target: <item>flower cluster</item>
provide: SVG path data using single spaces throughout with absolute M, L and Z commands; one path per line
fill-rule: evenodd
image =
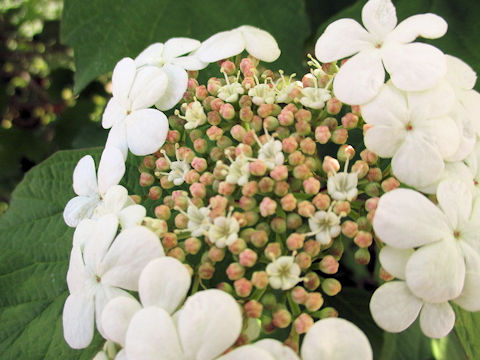
M 343 256 L 349 256 L 360 265 L 368 265 L 379 248 L 380 277 L 387 281 L 374 293 L 370 306 L 374 320 L 388 332 L 404 331 L 419 315 L 423 333 L 434 338 L 445 336 L 453 327 L 455 316 L 449 300 L 470 311 L 480 311 L 480 243 L 479 200 L 480 156 L 477 91 L 472 90 L 477 76 L 465 63 L 427 44 L 411 42 L 418 36 L 435 39 L 446 33 L 446 21 L 433 14 L 416 15 L 398 24 L 391 0 L 369 0 L 361 13 L 367 31 L 351 19 L 336 20 L 316 42 L 316 59 L 309 57 L 310 72 L 300 77 L 266 69 L 260 61 L 273 62 L 281 53 L 271 34 L 248 25 L 216 34 L 202 43 L 192 39 L 176 38 L 149 46 L 136 59 L 124 58 L 114 67 L 111 98 L 103 116 L 103 126 L 111 130 L 96 173 L 93 157 L 81 158 L 73 174 L 75 197 L 66 205 L 64 216 L 66 224 L 76 228 L 67 280 L 70 292 L 64 308 L 63 323 L 66 342 L 75 349 L 89 346 L 95 327 L 107 341 L 96 359 L 301 359 L 372 359 L 372 351 L 366 336 L 354 325 L 340 318 L 330 299 L 342 290 L 339 271 Z M 119 184 L 125 172 L 127 150 L 141 157 L 139 182 L 149 195 L 130 194 Z M 198 70 L 217 60 L 221 73 L 203 85 L 197 81 Z M 350 59 L 337 65 L 334 61 L 353 55 Z M 176 107 L 168 117 L 162 112 Z M 391 78 L 384 84 L 386 70 Z

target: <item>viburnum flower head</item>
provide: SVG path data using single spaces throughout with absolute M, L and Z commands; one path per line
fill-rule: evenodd
M 125 170 L 125 166 L 123 157 L 120 151 L 114 147 L 106 147 L 102 153 L 98 169 L 98 179 L 96 173 L 94 160 L 89 154 L 81 158 L 74 169 L 73 178 L 73 189 L 77 196 L 69 201 L 66 206 L 63 215 L 65 221 L 68 226 L 76 227 L 81 220 L 94 217 L 96 209 L 103 204 L 101 214 L 105 213 L 109 210 L 120 210 L 125 207 L 133 204 L 133 201 L 126 195 L 126 189 L 118 185 L 124 174 Z
M 168 78 L 168 84 L 164 92 L 159 99 L 155 102 L 155 106 L 162 111 L 168 110 L 175 106 L 181 99 L 187 89 L 188 81 L 188 76 L 186 70 L 199 70 L 205 68 L 209 62 L 202 62 L 195 54 L 183 56 L 182 55 L 193 52 L 200 47 L 201 43 L 197 40 L 189 38 L 172 38 L 164 43 L 155 43 L 149 46 L 138 55 L 135 59 L 135 64 L 138 69 L 150 66 L 158 67 L 164 71 Z
M 142 156 L 151 154 L 158 150 L 165 142 L 168 130 L 168 119 L 161 111 L 149 108 L 155 104 L 166 91 L 168 84 L 168 77 L 165 71 L 155 66 L 147 66 L 137 70 L 134 59 L 124 58 L 118 62 L 114 69 L 112 77 L 112 97 L 107 104 L 102 119 L 102 126 L 106 129 L 110 129 L 106 146 L 114 146 L 120 149 L 125 159 L 129 148 L 133 154 Z
M 397 189 L 387 193 L 380 198 L 373 222 L 375 232 L 382 241 L 391 246 L 399 249 L 418 248 L 408 259 L 405 266 L 405 280 L 410 291 L 424 302 L 437 304 L 452 300 L 467 310 L 472 311 L 480 311 L 480 298 L 479 294 L 480 284 L 480 213 L 480 203 L 478 197 L 474 199 L 468 186 L 460 181 L 445 181 L 439 184 L 437 191 L 438 207 L 418 192 L 408 189 Z
M 444 55 L 441 51 L 429 44 L 413 42 L 418 36 L 430 39 L 440 38 L 447 32 L 447 23 L 440 17 L 434 14 L 422 14 L 411 16 L 397 25 L 396 9 L 390 0 L 370 0 L 364 6 L 362 12 L 362 19 L 367 31 L 357 22 L 352 19 L 340 19 L 329 25 L 316 43 L 315 52 L 317 59 L 323 62 L 331 62 L 354 55 L 340 69 L 336 76 L 333 84 L 335 96 L 342 102 L 353 105 L 365 104 L 376 96 L 384 82 L 385 76 L 385 68 L 395 86 L 405 91 L 419 91 L 431 88 L 447 73 L 446 60 Z
M 65 339 L 70 346 L 77 349 L 87 347 L 93 338 L 94 326 L 94 318 L 98 330 L 102 333 L 101 313 L 108 301 L 118 296 L 131 296 L 125 290 L 138 291 L 138 279 L 143 268 L 153 259 L 164 255 L 163 249 L 157 236 L 145 227 L 139 226 L 131 227 L 123 231 L 117 237 L 118 221 L 116 215 L 110 214 L 96 220 L 86 220 L 78 226 L 75 232 L 69 267 L 67 274 L 67 283 L 70 294 L 65 303 L 63 314 L 63 327 Z
M 245 50 L 251 55 L 260 60 L 267 62 L 274 62 L 280 55 L 280 50 L 276 41 L 271 34 L 264 30 L 248 25 L 244 25 L 232 30 L 220 32 L 205 40 L 196 52 L 196 56 L 202 61 L 209 63 L 232 57 L 241 53 Z

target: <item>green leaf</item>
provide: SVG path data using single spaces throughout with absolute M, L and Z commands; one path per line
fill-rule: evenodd
M 466 355 L 466 359 L 474 360 L 478 358 L 478 354 L 480 354 L 480 341 L 478 335 L 480 331 L 480 312 L 474 312 L 474 313 L 466 311 L 453 304 L 456 315 L 456 321 L 454 330 Z
M 72 189 L 72 176 L 75 165 L 82 156 L 89 154 L 95 158 L 97 165 L 102 148 L 83 150 L 58 152 L 26 174 L 24 179 L 13 192 L 11 204 L 7 212 L 0 219 L 0 359 L 16 359 L 40 360 L 47 359 L 91 359 L 103 342 L 98 335 L 89 348 L 82 351 L 70 349 L 63 339 L 62 322 L 61 316 L 64 302 L 68 294 L 66 282 L 66 275 L 72 243 L 73 229 L 64 225 L 62 213 L 66 202 L 75 195 Z M 142 191 L 138 184 L 138 175 L 135 158 L 129 158 L 124 183 L 129 189 L 138 193 Z
M 480 48 L 477 43 L 480 36 L 480 28 L 477 21 L 480 17 L 480 2 L 473 2 L 469 0 L 458 0 L 454 1 L 448 0 L 400 0 L 393 1 L 397 11 L 397 15 L 399 22 L 408 17 L 417 14 L 430 12 L 437 14 L 444 18 L 449 23 L 449 28 L 446 35 L 439 39 L 425 41 L 437 47 L 446 53 L 460 58 L 467 63 L 478 73 L 480 73 Z M 317 37 L 320 36 L 328 25 L 335 20 L 342 18 L 351 18 L 361 21 L 361 10 L 366 1 L 361 0 L 338 13 L 320 26 L 317 31 Z M 480 90 L 480 86 L 477 82 L 476 90 Z
M 75 50 L 75 62 L 77 71 L 75 76 L 75 91 L 79 92 L 92 80 L 99 75 L 113 70 L 115 63 L 123 57 L 134 57 L 147 46 L 155 42 L 163 42 L 172 37 L 191 37 L 202 41 L 217 32 L 230 29 L 245 24 L 257 26 L 269 31 L 278 41 L 282 54 L 277 63 L 281 67 L 288 72 L 301 69 L 303 57 L 303 43 L 310 33 L 309 28 L 309 21 L 305 13 L 303 1 L 297 0 L 239 0 L 235 1 L 207 0 L 196 2 L 169 0 L 144 0 L 140 2 L 125 0 L 65 0 L 61 33 L 63 43 L 70 45 Z

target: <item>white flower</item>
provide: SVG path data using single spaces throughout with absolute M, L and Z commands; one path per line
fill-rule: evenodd
M 471 175 L 471 183 L 474 187 L 474 191 L 477 196 L 480 195 L 480 142 L 477 142 L 472 153 L 465 160 L 465 164 L 466 164 Z M 469 177 L 465 176 L 466 179 L 469 179 Z
M 73 187 L 74 191 L 78 196 L 70 200 L 66 206 L 63 215 L 65 223 L 71 227 L 76 227 L 81 220 L 93 217 L 95 209 L 101 204 L 108 191 L 122 179 L 125 171 L 125 166 L 123 157 L 118 149 L 111 147 L 106 147 L 102 154 L 98 169 L 98 181 L 96 174 L 94 160 L 90 155 L 85 156 L 79 160 L 74 170 L 73 177 Z M 133 204 L 133 200 L 131 203 L 126 200 L 123 206 Z
M 269 278 L 269 282 L 270 286 L 274 289 L 278 289 L 287 290 L 292 288 L 299 282 L 303 280 L 300 277 L 301 271 L 300 267 L 295 261 L 294 256 L 282 256 L 274 260 L 266 266 L 266 272 Z
M 207 238 L 219 248 L 223 248 L 232 244 L 237 240 L 240 227 L 238 221 L 229 213 L 227 217 L 223 216 L 217 217 L 213 220 L 213 225 L 212 223 L 209 227 Z
M 238 101 L 239 95 L 242 95 L 245 91 L 242 85 L 238 81 L 238 75 L 236 80 L 231 83 L 228 76 L 224 72 L 226 84 L 219 88 L 216 96 L 226 102 L 233 103 Z
M 217 360 L 242 360 L 246 359 L 255 360 L 300 360 L 297 354 L 290 348 L 277 340 L 271 339 L 263 339 L 254 343 L 238 347 L 232 351 L 218 358 Z
M 168 85 L 163 95 L 155 102 L 155 106 L 162 111 L 168 110 L 175 106 L 181 99 L 187 89 L 188 81 L 188 76 L 186 70 L 199 70 L 206 67 L 207 63 L 201 61 L 194 55 L 180 56 L 195 50 L 200 46 L 200 41 L 188 38 L 172 38 L 164 43 L 155 43 L 149 46 L 139 54 L 135 60 L 135 64 L 137 68 L 150 66 L 154 66 L 162 69 L 168 77 Z
M 336 173 L 328 177 L 327 188 L 328 193 L 334 200 L 341 201 L 346 200 L 351 201 L 357 197 L 358 191 L 357 187 L 358 183 L 358 174 L 354 172 L 350 173 L 347 172 L 348 162 L 345 165 L 345 171 L 341 173 Z
M 469 311 L 480 311 L 480 296 L 475 299 L 467 294 L 478 292 L 472 286 L 480 287 L 480 234 L 480 206 L 479 197 L 474 200 L 467 185 L 460 181 L 444 181 L 438 186 L 437 195 L 439 208 L 418 192 L 408 189 L 397 189 L 387 193 L 380 198 L 373 222 L 374 231 L 382 241 L 393 247 L 404 249 L 420 247 L 408 258 L 405 267 L 405 274 L 398 277 L 404 278 L 409 289 L 415 296 L 428 303 L 443 303 L 453 299 Z M 462 298 L 458 299 L 463 292 Z
M 276 165 L 282 165 L 284 161 L 284 155 L 282 149 L 282 145 L 281 141 L 277 140 L 273 137 L 269 135 L 267 130 L 265 129 L 266 142 L 262 144 L 256 136 L 256 140 L 260 148 L 258 151 L 258 159 L 263 161 L 266 165 L 268 170 L 272 170 Z
M 225 181 L 231 184 L 237 184 L 241 186 L 245 185 L 248 181 L 250 173 L 249 168 L 249 164 L 248 159 L 244 156 L 239 156 L 234 160 L 228 168 L 228 173 L 226 177 Z
M 183 119 L 187 122 L 184 127 L 189 130 L 194 129 L 206 123 L 207 117 L 205 114 L 204 109 L 202 105 L 199 101 L 195 100 L 195 101 L 188 104 L 185 114 L 185 116 L 180 115 L 178 110 L 175 111 L 175 115 Z
M 107 146 L 111 145 L 120 149 L 125 159 L 129 148 L 133 154 L 141 156 L 151 154 L 159 149 L 165 142 L 168 130 L 168 121 L 165 115 L 160 111 L 149 108 L 164 94 L 168 84 L 168 79 L 166 72 L 157 67 L 149 66 L 136 70 L 134 59 L 124 58 L 118 62 L 114 69 L 112 77 L 112 92 L 113 96 L 107 104 L 102 119 L 102 126 L 107 129 L 111 128 L 107 141 Z
M 341 231 L 340 221 L 340 217 L 333 212 L 330 208 L 328 212 L 324 211 L 317 211 L 308 221 L 311 232 L 307 234 L 308 236 L 315 235 L 317 240 L 320 244 L 325 245 L 329 244 L 331 240 L 339 235 Z
M 302 83 L 294 80 L 295 74 L 290 75 L 288 78 L 285 78 L 283 70 L 279 70 L 279 75 L 280 73 L 281 78 L 276 81 L 274 89 L 277 94 L 276 97 L 276 103 L 289 103 L 295 100 L 295 90 L 302 91 Z
M 176 259 L 171 257 L 160 257 L 149 262 L 142 271 L 139 279 L 138 290 L 141 303 L 130 297 L 119 296 L 109 301 L 106 305 L 101 315 L 103 331 L 105 338 L 118 344 L 124 347 L 127 331 L 131 320 L 135 314 L 143 308 L 151 306 L 159 307 L 165 310 L 168 314 L 172 314 L 184 301 L 190 287 L 191 281 L 191 277 L 184 265 Z
M 98 331 L 102 332 L 101 319 L 100 315 L 106 303 L 113 298 L 119 296 L 131 296 L 123 289 L 136 291 L 138 287 L 138 278 L 145 265 L 151 260 L 164 254 L 159 239 L 151 232 L 143 227 L 137 226 L 128 228 L 115 237 L 118 227 L 118 221 L 115 215 L 109 214 L 96 221 L 86 220 L 86 225 L 78 227 L 74 237 L 74 242 L 67 274 L 67 282 L 70 294 L 65 303 L 63 314 L 63 327 L 65 340 L 73 348 L 84 348 L 88 346 L 93 337 L 95 319 Z
M 229 31 L 220 32 L 205 40 L 195 54 L 204 62 L 214 62 L 232 57 L 241 53 L 245 50 L 251 55 L 262 61 L 269 62 L 275 61 L 280 55 L 280 50 L 277 43 L 270 33 L 252 26 L 244 25 Z
M 331 62 L 356 54 L 341 67 L 334 81 L 334 94 L 342 102 L 353 105 L 366 103 L 375 97 L 384 81 L 385 75 L 384 65 L 395 86 L 403 90 L 412 91 L 419 91 L 431 88 L 446 74 L 446 62 L 444 54 L 439 50 L 431 45 L 423 43 L 411 43 L 419 36 L 430 39 L 438 38 L 444 35 L 447 29 L 447 23 L 440 17 L 431 13 L 411 16 L 397 25 L 397 20 L 395 8 L 390 0 L 370 0 L 364 6 L 362 12 L 362 19 L 367 31 L 357 22 L 351 19 L 340 19 L 329 25 L 316 43 L 315 52 L 317 59 L 323 62 Z
M 178 155 L 178 151 L 176 151 L 176 161 L 171 162 L 164 150 L 161 151 L 164 156 L 170 167 L 170 173 L 159 172 L 159 174 L 166 175 L 169 182 L 173 182 L 177 186 L 184 184 L 186 174 L 191 170 L 190 165 L 186 160 L 180 160 Z
M 240 334 L 242 327 L 242 317 L 239 306 L 231 295 L 216 289 L 210 289 L 198 292 L 187 299 L 183 307 L 175 314 L 175 318 L 171 317 L 168 312 L 158 306 L 149 306 L 137 312 L 132 318 L 126 334 L 125 350 L 127 358 L 138 360 L 162 360 L 166 359 L 191 360 L 214 360 L 233 344 Z
M 273 104 L 275 101 L 276 93 L 272 87 L 269 84 L 265 83 L 263 84 L 258 84 L 252 88 L 248 92 L 248 96 L 252 97 L 252 101 L 255 105 L 259 106 L 263 104 Z
M 176 230 L 176 232 L 190 232 L 192 237 L 198 237 L 206 235 L 210 228 L 212 224 L 209 216 L 210 210 L 208 207 L 203 207 L 199 208 L 190 201 L 186 212 L 185 212 L 179 208 L 177 210 L 188 218 L 187 227 L 186 229 Z
M 325 104 L 331 97 L 330 91 L 326 89 L 314 87 L 309 87 L 301 89 L 302 96 L 299 101 L 306 107 L 313 109 L 320 109 L 324 108 Z
M 454 154 L 458 150 L 460 143 L 459 130 L 455 122 L 449 115 L 453 105 L 454 97 L 451 87 L 442 84 L 431 90 L 423 92 L 405 93 L 394 87 L 392 83 L 388 82 L 373 101 L 361 107 L 362 116 L 371 127 L 366 133 L 364 141 L 367 148 L 382 157 L 387 158 L 392 157 L 392 171 L 397 178 L 406 184 L 414 187 L 426 186 L 438 180 L 445 166 L 444 159 Z
M 335 360 L 373 360 L 373 353 L 367 337 L 356 325 L 344 319 L 338 318 L 328 318 L 316 321 L 304 337 L 301 352 L 302 360 L 318 360 L 322 359 Z

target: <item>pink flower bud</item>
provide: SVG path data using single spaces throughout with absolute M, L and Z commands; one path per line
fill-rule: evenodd
M 226 103 L 221 105 L 219 112 L 223 119 L 230 120 L 234 118 L 235 116 L 235 111 L 234 107 L 230 104 L 228 103 Z
M 253 120 L 254 114 L 252 110 L 249 106 L 245 106 L 240 109 L 239 114 L 240 119 L 245 122 L 250 122 Z
M 140 186 L 145 187 L 151 186 L 154 183 L 155 179 L 153 175 L 149 173 L 145 172 L 140 173 L 140 177 L 139 182 Z
M 213 110 L 207 113 L 207 120 L 209 124 L 215 126 L 220 124 L 221 122 L 220 112 Z
M 313 291 L 318 288 L 318 287 L 320 284 L 320 280 L 319 276 L 315 273 L 314 272 L 310 272 L 306 274 L 304 278 L 304 287 L 309 290 L 312 291 Z
M 195 152 L 192 149 L 182 146 L 183 147 L 179 147 L 177 151 L 177 154 L 180 160 L 183 160 L 189 163 L 191 163 L 191 162 L 195 156 Z
M 341 228 L 342 233 L 346 236 L 350 238 L 354 238 L 358 231 L 358 225 L 354 222 L 350 220 L 346 220 L 348 221 L 343 222 Z
M 251 234 L 250 241 L 255 247 L 260 248 L 264 247 L 268 241 L 268 234 L 263 230 L 259 230 L 255 231 Z
M 349 214 L 351 210 L 351 207 L 349 202 L 347 201 L 339 201 L 337 202 L 336 202 L 333 208 L 334 213 L 338 215 L 343 217 Z
M 386 179 L 381 183 L 382 190 L 385 192 L 388 192 L 398 188 L 400 186 L 400 182 L 395 178 L 394 177 L 390 177 Z
M 216 98 L 211 101 L 210 105 L 212 109 L 212 111 L 216 111 L 219 112 L 221 107 L 224 103 L 224 101 L 218 98 Z
M 162 240 L 162 244 L 164 248 L 168 250 L 169 249 L 174 248 L 178 243 L 176 234 L 172 233 L 165 233 L 163 236 Z
M 150 170 L 153 170 L 155 167 L 155 163 L 156 159 L 155 156 L 149 155 L 147 156 L 145 156 L 142 162 L 142 165 L 146 168 Z
M 295 166 L 292 173 L 293 173 L 293 176 L 297 179 L 304 180 L 311 176 L 311 172 L 309 167 L 305 164 L 301 164 L 296 166 Z
M 286 194 L 281 200 L 281 205 L 283 210 L 288 211 L 293 211 L 296 207 L 297 201 L 293 194 Z
M 183 229 L 187 228 L 188 220 L 188 219 L 185 215 L 181 214 L 177 214 L 174 220 L 175 226 L 179 229 Z
M 315 154 L 316 149 L 316 145 L 314 141 L 310 138 L 304 138 L 300 143 L 300 147 L 301 151 L 305 154 L 311 155 Z
M 299 135 L 304 136 L 309 135 L 311 132 L 311 125 L 308 121 L 304 120 L 300 120 L 295 123 L 295 127 L 296 131 Z
M 234 284 L 235 292 L 239 297 L 248 297 L 250 294 L 252 290 L 252 283 L 248 280 L 245 278 L 241 278 L 233 282 L 235 283 Z
M 216 288 L 219 290 L 223 291 L 231 295 L 233 295 L 233 288 L 229 283 L 225 282 L 220 282 L 222 283 L 217 284 Z
M 216 141 L 220 139 L 223 134 L 223 130 L 220 128 L 216 126 L 211 126 L 211 127 L 207 129 L 206 134 L 211 141 Z
M 363 231 L 359 231 L 355 237 L 354 240 L 355 244 L 360 247 L 363 248 L 369 247 L 372 244 L 373 240 L 372 234 L 369 232 Z
M 236 124 L 238 125 L 235 125 L 231 128 L 230 133 L 233 138 L 238 141 L 241 142 L 243 138 L 246 134 L 246 130 L 240 125 Z
M 164 177 L 160 178 L 160 184 L 163 189 L 170 189 L 175 186 L 173 182 L 168 181 L 168 177 L 166 176 L 162 176 Z
M 235 74 L 236 70 L 235 64 L 232 61 L 226 60 L 224 61 L 223 61 L 220 68 L 221 68 L 221 72 L 222 72 L 230 76 Z
M 244 155 L 248 157 L 251 157 L 253 153 L 251 146 L 247 145 L 243 144 L 240 144 L 235 148 L 234 155 L 237 157 Z
M 274 259 L 279 257 L 282 253 L 280 246 L 278 243 L 269 243 L 264 250 L 264 252 L 265 256 L 269 259 Z
M 218 193 L 222 195 L 228 196 L 232 194 L 235 190 L 235 184 L 231 184 L 225 181 L 223 181 L 219 183 Z
M 250 163 L 249 166 L 250 171 L 252 175 L 257 176 L 262 176 L 266 174 L 267 168 L 266 164 L 261 160 L 255 160 L 255 161 Z
M 246 89 L 248 90 L 256 86 L 256 83 L 254 78 L 250 76 L 246 76 L 242 81 L 242 86 Z
M 158 219 L 165 220 L 169 220 L 169 219 L 171 215 L 170 209 L 168 206 L 164 205 L 158 205 L 160 206 L 156 206 L 154 211 L 155 215 Z
M 339 267 L 339 263 L 332 255 L 328 255 L 323 258 L 319 264 L 319 270 L 326 274 L 333 274 L 337 273 Z
M 190 91 L 195 91 L 196 87 L 199 85 L 197 80 L 194 78 L 189 77 L 188 79 L 187 86 L 187 90 Z
M 201 175 L 199 180 L 200 182 L 201 183 L 206 186 L 211 186 L 213 183 L 215 179 L 212 173 L 206 172 Z
M 266 288 L 269 283 L 268 276 L 266 272 L 264 271 L 255 271 L 252 275 L 251 281 L 254 286 L 258 289 L 262 289 Z
M 256 143 L 255 136 L 256 138 L 255 133 L 253 130 L 249 130 L 244 137 L 242 143 L 246 145 L 252 146 Z
M 208 256 L 211 261 L 215 263 L 216 262 L 220 262 L 224 259 L 225 255 L 225 249 L 218 248 L 214 246 L 213 246 L 209 249 L 208 254 Z
M 290 185 L 285 181 L 278 181 L 280 182 L 276 182 L 273 190 L 276 196 L 282 197 L 286 195 L 288 193 Z
M 235 242 L 228 246 L 229 251 L 233 254 L 236 255 L 240 254 L 246 247 L 246 242 L 242 238 L 238 238 Z
M 207 149 L 207 143 L 205 139 L 201 138 L 200 139 L 196 139 L 193 144 L 194 146 L 195 151 L 202 154 L 206 153 Z
M 337 152 L 337 156 L 338 160 L 342 161 L 351 160 L 355 155 L 355 149 L 350 145 L 344 144 L 340 146 Z
M 174 144 L 179 142 L 181 137 L 180 133 L 176 130 L 172 130 L 168 131 L 166 140 L 170 143 L 172 143 Z
M 317 194 L 319 192 L 321 184 L 320 185 L 320 181 L 312 177 L 309 178 L 303 181 L 303 187 L 306 194 L 313 195 Z
M 161 157 L 156 160 L 155 165 L 156 169 L 163 172 L 169 170 L 170 168 L 168 161 L 165 158 Z
M 299 109 L 295 114 L 295 119 L 299 122 L 310 122 L 312 117 L 312 115 L 310 111 L 305 109 Z
M 295 257 L 295 262 L 299 265 L 302 270 L 306 270 L 306 269 L 310 268 L 312 261 L 311 256 L 305 252 L 299 252 Z
M 378 155 L 377 155 L 373 152 L 367 149 L 364 149 L 360 154 L 361 159 L 367 163 L 368 165 L 372 165 L 377 162 L 378 158 Z
M 322 168 L 323 169 L 325 173 L 329 174 L 330 173 L 335 173 L 339 171 L 340 167 L 340 165 L 337 159 L 334 158 L 329 156 L 326 156 L 323 161 Z
M 370 168 L 368 173 L 367 175 L 367 179 L 372 182 L 380 182 L 383 176 L 380 168 Z
M 257 261 L 258 257 L 257 253 L 252 250 L 248 248 L 244 250 L 239 254 L 239 263 L 242 265 L 246 267 L 251 267 L 255 265 Z
M 357 160 L 353 165 L 351 171 L 357 173 L 358 178 L 360 179 L 366 176 L 369 170 L 369 166 L 368 165 L 365 161 L 361 160 Z
M 184 178 L 186 183 L 188 184 L 192 184 L 198 182 L 199 178 L 200 178 L 200 174 L 196 171 L 192 169 L 185 174 Z
M 367 248 L 360 248 L 356 250 L 354 254 L 354 258 L 355 262 L 361 265 L 366 265 L 369 263 L 371 258 L 370 253 Z
M 263 177 L 258 183 L 258 187 L 261 193 L 268 193 L 272 192 L 275 184 L 274 180 L 268 177 Z
M 215 272 L 215 269 L 213 265 L 209 262 L 204 262 L 206 263 L 201 264 L 198 269 L 198 276 L 202 279 L 206 279 L 204 280 L 210 279 L 212 278 Z
M 165 196 L 163 199 L 163 204 L 170 208 L 171 209 L 173 209 L 175 205 L 174 204 L 174 200 L 173 202 L 172 196 Z
M 271 176 L 274 180 L 279 181 L 284 180 L 288 178 L 288 168 L 284 165 L 276 165 L 270 172 L 270 178 Z
M 254 76 L 256 72 L 255 65 L 251 59 L 249 58 L 243 58 L 240 63 L 240 69 L 244 76 L 248 76 L 252 77 Z
M 269 197 L 265 197 L 260 204 L 260 212 L 263 217 L 267 217 L 271 215 L 275 214 L 277 207 L 277 203 Z
M 299 215 L 309 218 L 310 217 L 315 213 L 315 208 L 312 203 L 306 200 L 302 201 L 298 204 L 298 209 L 297 211 Z
M 330 129 L 326 126 L 317 126 L 315 130 L 315 140 L 321 144 L 326 144 L 330 139 L 331 138 L 331 134 Z
M 167 252 L 167 256 L 175 258 L 181 262 L 184 262 L 185 260 L 185 254 L 183 250 L 179 247 L 176 247 Z
M 331 278 L 326 278 L 321 284 L 322 291 L 327 295 L 330 296 L 334 296 L 340 292 L 342 288 L 341 284 L 337 279 Z
M 242 195 L 252 197 L 258 193 L 258 183 L 255 181 L 251 181 L 249 182 L 243 186 L 242 191 Z
M 216 162 L 220 160 L 224 157 L 224 150 L 218 147 L 215 147 L 210 150 L 210 157 L 212 160 L 212 161 Z
M 325 210 L 329 208 L 330 204 L 330 198 L 327 194 L 319 193 L 321 194 L 317 194 L 312 200 L 312 202 L 318 210 Z
M 298 144 L 296 140 L 292 137 L 288 137 L 282 140 L 282 147 L 283 151 L 290 154 L 290 153 L 294 153 L 298 147 Z
M 348 113 L 342 117 L 341 120 L 342 124 L 345 129 L 352 129 L 356 127 L 358 123 L 358 116 L 353 114 L 354 113 Z
M 290 111 L 283 109 L 280 113 L 278 117 L 278 119 L 279 123 L 283 126 L 289 126 L 293 124 L 294 122 L 294 113 L 291 111 Z
M 273 116 L 267 116 L 264 120 L 263 125 L 264 123 L 264 128 L 271 132 L 275 131 L 279 126 L 279 123 L 277 119 Z
M 187 238 L 184 243 L 185 251 L 189 254 L 193 255 L 197 254 L 200 249 L 201 249 L 202 243 L 200 240 L 194 237 L 189 237 L 191 238 Z
M 348 138 L 348 131 L 345 129 L 337 129 L 333 131 L 331 139 L 335 144 L 345 144 Z
M 295 330 L 297 334 L 304 334 L 308 332 L 312 326 L 313 326 L 314 322 L 311 316 L 305 313 L 302 313 L 295 320 L 293 324 L 294 324 Z
M 245 268 L 241 265 L 238 263 L 232 263 L 227 267 L 226 272 L 228 278 L 233 281 L 242 278 L 245 273 Z
M 263 309 L 263 305 L 259 302 L 255 300 L 251 300 L 244 304 L 244 306 L 245 314 L 250 318 L 259 318 L 262 314 Z
M 288 327 L 291 323 L 292 321 L 292 317 L 290 312 L 286 309 L 279 309 L 273 313 L 273 323 L 275 327 L 280 328 L 284 328 Z
M 152 200 L 157 200 L 161 198 L 163 191 L 161 187 L 159 186 L 152 186 L 149 190 L 149 198 Z
M 252 210 L 252 209 L 256 207 L 257 203 L 256 200 L 252 197 L 250 197 L 242 196 L 239 201 L 239 204 L 242 209 L 246 211 Z
M 366 203 L 365 204 L 365 208 L 368 212 L 372 211 L 376 209 L 378 205 L 379 199 L 378 197 L 374 197 L 374 198 L 367 199 Z
M 321 244 L 317 241 L 313 239 L 310 239 L 305 242 L 303 247 L 305 252 L 311 256 L 312 257 L 316 257 L 320 252 L 321 248 Z
M 286 244 L 288 249 L 291 251 L 297 250 L 302 248 L 304 244 L 305 237 L 303 234 L 293 233 L 287 238 Z
M 199 101 L 203 101 L 208 95 L 208 92 L 206 87 L 204 86 L 206 85 L 200 85 L 202 86 L 197 86 L 195 89 L 195 96 Z
M 342 102 L 340 102 L 337 98 L 333 97 L 327 101 L 326 106 L 327 113 L 331 115 L 337 115 L 341 110 L 342 106 Z
M 249 211 L 245 212 L 245 218 L 246 222 L 245 226 L 251 226 L 256 225 L 259 219 L 259 215 L 257 211 Z
M 258 107 L 257 112 L 257 113 L 261 118 L 265 118 L 271 115 L 273 111 L 273 104 L 262 104 Z
M 306 73 L 302 78 L 302 84 L 304 88 L 307 87 L 315 87 L 316 83 L 317 83 L 316 79 L 314 75 L 310 73 Z
M 198 172 L 202 172 L 206 170 L 208 165 L 207 166 L 207 161 L 203 158 L 198 157 L 194 157 L 191 164 L 194 169 Z
M 270 225 L 274 233 L 282 234 L 285 233 L 287 229 L 286 220 L 282 217 L 276 217 L 271 221 Z
M 291 292 L 292 298 L 293 301 L 298 304 L 304 304 L 305 300 L 306 301 L 308 293 L 307 292 L 304 288 L 300 286 L 297 286 L 293 288 Z
M 307 311 L 312 312 L 319 310 L 322 306 L 324 302 L 323 296 L 318 292 L 312 292 L 314 293 L 309 293 L 305 302 L 305 306 L 307 310 Z

